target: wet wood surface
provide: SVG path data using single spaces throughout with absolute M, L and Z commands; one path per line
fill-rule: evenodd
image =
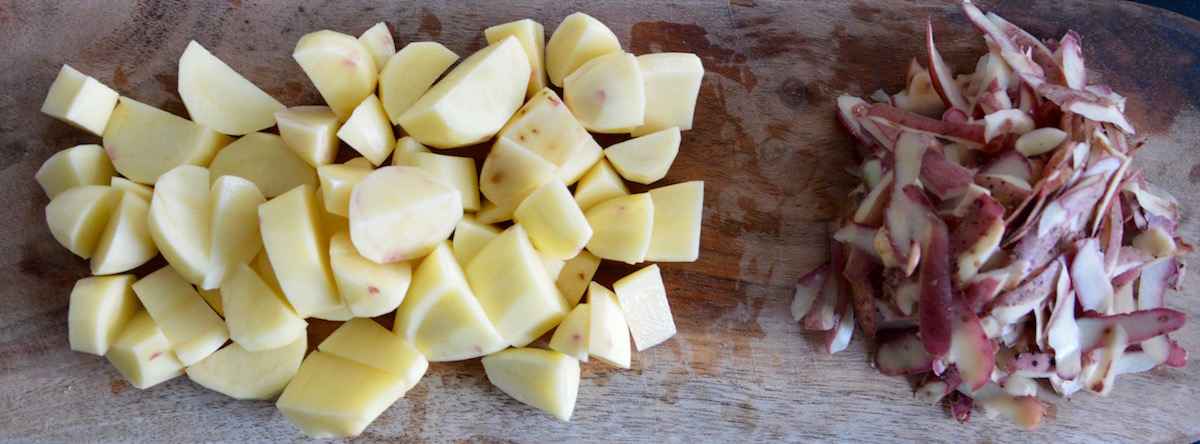
M 685 133 L 680 155 L 663 183 L 706 180 L 701 257 L 696 263 L 661 264 L 680 334 L 660 346 L 634 355 L 633 368 L 623 372 L 599 363 L 586 364 L 574 417 L 567 424 L 511 399 L 489 384 L 478 361 L 433 365 L 423 381 L 369 427 L 360 440 L 405 441 L 509 440 L 525 442 L 690 440 L 1015 442 L 1192 441 L 1200 437 L 1200 365 L 1122 376 L 1110 397 L 1081 394 L 1067 402 L 1045 386 L 1040 396 L 1052 415 L 1033 433 L 979 414 L 968 425 L 955 423 L 945 407 L 917 403 L 907 380 L 880 376 L 869 364 L 869 343 L 859 337 L 835 357 L 824 354 L 822 334 L 803 333 L 788 312 L 795 279 L 827 256 L 826 226 L 842 209 L 853 179 L 841 171 L 850 164 L 848 138 L 834 125 L 834 99 L 843 92 L 867 97 L 879 87 L 893 93 L 902 86 L 908 59 L 922 57 L 926 19 L 932 20 L 942 54 L 952 66 L 969 70 L 984 49 L 983 39 L 953 2 L 850 2 L 686 1 L 645 3 L 514 0 L 503 2 L 262 2 L 224 1 L 0 2 L 0 111 L 0 219 L 6 232 L 0 242 L 0 439 L 67 441 L 291 441 L 302 438 L 268 402 L 239 402 L 206 390 L 182 377 L 144 391 L 133 388 L 102 358 L 68 350 L 66 301 L 74 281 L 87 275 L 88 267 L 52 240 L 43 217 L 47 200 L 32 175 L 54 151 L 100 140 L 37 112 L 61 64 L 67 63 L 128 96 L 185 116 L 176 88 L 178 56 L 193 38 L 287 105 L 317 104 L 321 99 L 290 55 L 296 40 L 305 33 L 326 28 L 357 35 L 378 21 L 388 22 L 398 44 L 435 39 L 463 56 L 484 45 L 483 28 L 528 16 L 546 25 L 548 35 L 563 17 L 580 9 L 606 22 L 631 52 L 689 51 L 701 55 L 706 71 L 692 131 Z M 1090 75 L 1128 97 L 1129 118 L 1149 142 L 1136 161 L 1151 179 L 1181 200 L 1183 236 L 1200 240 L 1200 34 L 1200 22 L 1133 3 L 1076 1 L 981 3 L 1041 37 L 1056 37 L 1073 28 L 1082 36 Z M 1200 283 L 1192 272 L 1185 281 L 1189 294 L 1171 294 L 1166 305 L 1198 318 Z M 1200 327 L 1195 320 L 1174 336 L 1186 347 L 1200 349 Z M 607 284 L 636 268 L 607 263 L 598 279 Z M 315 323 L 314 339 L 326 335 L 333 324 Z

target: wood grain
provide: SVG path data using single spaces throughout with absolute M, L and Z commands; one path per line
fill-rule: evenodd
M 969 69 L 984 43 L 953 2 L 738 1 L 677 1 L 635 5 L 619 1 L 291 2 L 195 1 L 0 2 L 0 56 L 6 63 L 0 74 L 0 209 L 5 232 L 0 248 L 0 439 L 67 441 L 289 441 L 303 438 L 266 402 L 236 402 L 180 378 L 145 391 L 132 389 L 103 358 L 68 351 L 66 327 L 68 293 L 75 280 L 88 274 L 86 265 L 55 243 L 44 223 L 45 198 L 32 175 L 55 150 L 99 140 L 36 112 L 59 67 L 65 62 L 134 98 L 186 116 L 176 92 L 177 58 L 193 38 L 287 105 L 317 104 L 319 96 L 289 55 L 299 36 L 324 27 L 356 35 L 380 20 L 389 23 L 399 43 L 435 39 L 462 55 L 482 47 L 485 26 L 530 16 L 552 29 L 566 15 L 580 9 L 606 22 L 632 52 L 683 51 L 699 53 L 707 69 L 692 131 L 685 134 L 680 156 L 663 184 L 698 179 L 707 181 L 701 259 L 695 263 L 662 265 L 680 334 L 665 344 L 635 355 L 632 370 L 618 371 L 599 363 L 586 364 L 575 416 L 566 424 L 508 398 L 488 383 L 478 361 L 433 365 L 421 383 L 368 428 L 360 440 L 385 441 L 677 441 L 910 441 L 995 442 L 1190 441 L 1200 438 L 1200 365 L 1122 377 L 1108 398 L 1082 394 L 1067 402 L 1045 387 L 1042 398 L 1055 414 L 1033 433 L 981 416 L 962 426 L 944 408 L 919 404 L 905 380 L 883 377 L 869 367 L 869 345 L 857 337 L 843 354 L 824 355 L 821 335 L 803 333 L 788 313 L 794 279 L 826 257 L 826 225 L 841 209 L 853 180 L 841 171 L 849 164 L 848 139 L 834 126 L 833 101 L 842 92 L 866 96 L 876 89 L 898 90 L 908 59 L 921 56 L 925 19 L 932 20 L 942 53 L 953 66 Z M 1137 160 L 1155 182 L 1178 197 L 1183 207 L 1182 234 L 1200 240 L 1200 62 L 1200 22 L 1128 2 L 1024 1 L 984 3 L 1040 37 L 1060 36 L 1070 27 L 1082 34 L 1090 75 L 1129 97 L 1129 118 L 1150 141 Z M 1198 318 L 1200 298 L 1178 293 L 1167 304 Z M 1194 321 L 1175 336 L 1186 347 L 1200 348 L 1200 326 Z M 609 264 L 599 280 L 607 283 L 635 268 Z M 1195 272 L 1185 280 L 1190 293 L 1200 288 Z

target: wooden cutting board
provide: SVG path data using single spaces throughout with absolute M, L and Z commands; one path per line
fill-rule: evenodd
M 634 355 L 633 369 L 621 372 L 600 363 L 586 364 L 575 415 L 568 424 L 514 401 L 489 384 L 478 361 L 434 365 L 417 387 L 374 422 L 359 439 L 396 441 L 507 440 L 528 442 L 591 441 L 886 441 L 989 442 L 1193 441 L 1200 436 L 1200 364 L 1121 377 L 1108 398 L 1084 393 L 1067 402 L 1045 387 L 1041 396 L 1052 415 L 1033 433 L 979 414 L 969 424 L 957 424 L 944 406 L 921 405 L 905 380 L 881 376 L 869 366 L 869 345 L 858 336 L 842 354 L 825 355 L 822 335 L 802 332 L 788 312 L 795 279 L 827 256 L 826 226 L 839 212 L 854 181 L 842 171 L 850 164 L 847 139 L 834 123 L 834 99 L 844 92 L 868 97 L 878 87 L 893 92 L 902 86 L 908 60 L 922 57 L 925 20 L 932 20 L 941 51 L 952 66 L 970 70 L 984 43 L 953 2 L 752 1 L 602 2 L 519 0 L 504 2 L 192 2 L 118 1 L 75 4 L 10 0 L 0 4 L 0 85 L 0 219 L 5 230 L 0 249 L 0 440 L 101 441 L 290 441 L 302 438 L 268 402 L 237 402 L 180 378 L 145 391 L 131 388 L 104 359 L 68 350 L 66 322 L 69 290 L 89 269 L 52 239 L 42 216 L 47 200 L 32 175 L 54 151 L 99 140 L 37 112 L 60 66 L 65 62 L 136 99 L 186 116 L 176 92 L 177 59 L 192 38 L 289 106 L 318 103 L 321 98 L 289 55 L 299 36 L 324 27 L 356 35 L 380 20 L 389 23 L 399 43 L 435 39 L 463 56 L 483 46 L 484 27 L 530 16 L 552 30 L 565 15 L 581 9 L 607 23 L 631 52 L 690 51 L 700 55 L 707 70 L 695 116 L 673 169 L 662 184 L 702 178 L 706 185 L 701 258 L 695 263 L 661 264 L 680 334 L 662 345 Z M 983 2 L 1040 37 L 1057 37 L 1071 27 L 1082 35 L 1090 76 L 1129 97 L 1128 115 L 1149 144 L 1137 155 L 1148 176 L 1182 202 L 1182 235 L 1200 240 L 1200 22 L 1131 2 Z M 1178 293 L 1167 306 L 1200 318 L 1200 298 Z M 1200 322 L 1194 321 L 1174 336 L 1185 346 L 1200 350 Z M 606 264 L 599 280 L 607 284 L 635 267 Z M 1200 291 L 1194 272 L 1186 280 L 1189 293 Z M 331 325 L 315 324 L 314 339 L 327 334 Z

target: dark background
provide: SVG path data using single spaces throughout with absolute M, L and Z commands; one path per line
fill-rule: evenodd
M 1140 3 L 1146 4 L 1173 11 L 1190 17 L 1194 19 L 1200 19 L 1200 1 L 1192 0 L 1134 0 Z

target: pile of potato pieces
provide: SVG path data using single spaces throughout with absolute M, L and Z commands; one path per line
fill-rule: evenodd
M 527 18 L 486 29 L 487 46 L 463 60 L 438 42 L 413 42 L 398 50 L 386 24 L 379 23 L 357 38 L 327 29 L 302 36 L 293 55 L 328 105 L 286 107 L 193 40 L 179 61 L 179 91 L 191 120 L 133 100 L 64 64 L 41 111 L 102 138 L 102 145 L 79 145 L 54 154 L 35 176 L 51 200 L 45 214 L 54 239 L 91 264 L 93 276 L 77 281 L 69 302 L 69 336 L 72 349 L 106 357 L 136 387 L 145 389 L 185 373 L 196 383 L 237 399 L 270 399 L 295 427 L 312 437 L 355 436 L 420 380 L 431 362 L 481 358 L 490 382 L 516 399 L 567 421 L 573 412 L 583 363 L 590 357 L 629 369 L 631 337 L 639 352 L 676 334 L 659 267 L 651 264 L 617 281 L 611 290 L 591 281 L 603 259 L 629 263 L 694 261 L 698 258 L 704 182 L 682 182 L 631 195 L 625 180 L 649 185 L 664 178 L 679 150 L 682 131 L 689 130 L 704 69 L 698 57 L 687 53 L 628 54 L 608 27 L 583 12 L 567 16 L 546 42 L 543 26 Z M 307 318 L 346 322 L 307 355 Z M 452 149 L 491 141 L 494 145 L 478 170 L 473 158 L 454 155 Z M 138 279 L 130 272 L 161 254 L 169 265 Z M 602 149 L 589 132 L 633 135 L 631 139 Z M 362 156 L 334 164 L 343 142 Z M 369 318 L 396 312 L 392 332 Z M 526 347 L 553 330 L 548 349 Z

